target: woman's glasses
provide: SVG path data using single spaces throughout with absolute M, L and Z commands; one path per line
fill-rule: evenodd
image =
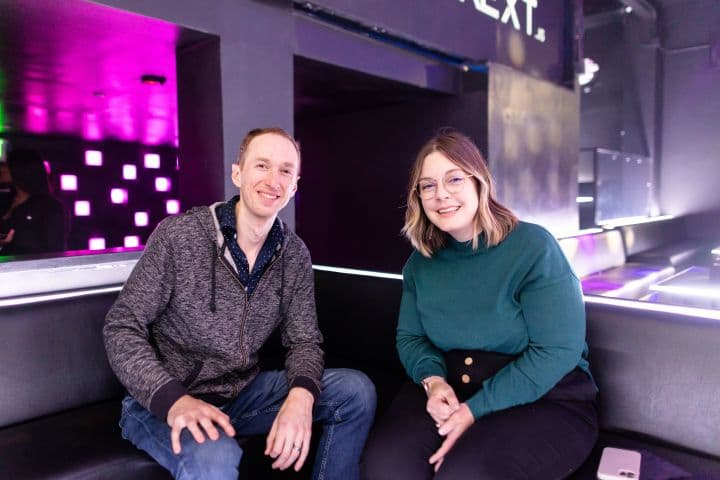
M 458 173 L 450 173 L 443 178 L 442 181 L 445 191 L 452 194 L 459 193 L 463 188 L 466 182 L 466 179 L 471 177 L 474 175 Z M 437 180 L 428 179 L 424 179 L 418 182 L 416 189 L 421 199 L 426 200 L 432 199 L 437 194 L 438 184 Z

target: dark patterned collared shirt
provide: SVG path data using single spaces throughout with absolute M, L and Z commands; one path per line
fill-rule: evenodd
M 239 196 L 235 196 L 227 202 L 220 204 L 214 209 L 228 249 L 236 266 L 240 282 L 244 285 L 248 295 L 252 294 L 258 283 L 265 269 L 276 252 L 281 248 L 284 237 L 280 221 L 276 218 L 260 251 L 254 265 L 252 273 L 250 272 L 248 262 L 245 254 L 237 243 L 237 237 L 235 207 L 239 200 Z

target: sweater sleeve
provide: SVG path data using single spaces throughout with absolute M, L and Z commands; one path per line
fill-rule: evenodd
M 291 257 L 287 260 L 288 264 L 284 266 L 286 278 L 293 274 L 296 278 L 292 281 L 293 289 L 289 295 L 285 295 L 289 302 L 285 310 L 281 332 L 282 343 L 287 350 L 285 363 L 288 380 L 290 387 L 301 387 L 309 390 L 317 401 L 322 387 L 321 382 L 324 365 L 324 354 L 320 346 L 323 340 L 317 321 L 314 287 L 314 277 L 310 255 L 307 249 L 303 245 L 297 257 Z
M 557 244 L 553 241 L 534 264 L 520 285 L 517 297 L 526 323 L 529 342 L 527 347 L 519 357 L 483 383 L 483 387 L 466 402 L 476 419 L 490 413 L 537 400 L 555 386 L 560 379 L 578 365 L 585 347 L 585 311 L 579 282 L 570 269 Z
M 170 243 L 164 239 L 164 228 L 166 224 L 161 223 L 149 238 L 144 252 L 124 286 L 118 298 L 106 316 L 103 332 L 105 345 L 110 365 L 118 378 L 132 396 L 142 405 L 164 421 L 167 416 L 167 412 L 174 402 L 188 392 L 181 382 L 173 378 L 164 368 L 149 340 L 149 327 L 166 307 L 172 294 L 175 274 L 174 263 Z
M 396 338 L 396 343 L 400 360 L 409 376 L 417 383 L 430 376 L 440 376 L 444 378 L 448 375 L 443 354 L 428 338 L 421 322 L 417 307 L 417 296 L 415 283 L 409 262 L 403 270 L 403 287 Z

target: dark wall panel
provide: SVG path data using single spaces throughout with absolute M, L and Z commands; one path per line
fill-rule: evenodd
M 491 64 L 489 73 L 488 154 L 489 164 L 497 185 L 499 200 L 514 211 L 520 218 L 541 224 L 557 235 L 566 235 L 577 230 L 579 225 L 576 199 L 578 191 L 579 121 L 579 101 L 576 93 L 548 82 L 536 79 L 503 65 Z
M 404 220 L 406 191 L 409 169 L 419 148 L 440 126 L 455 126 L 469 135 L 486 151 L 487 124 L 487 95 L 484 90 L 461 96 L 419 100 L 415 103 L 298 123 L 296 132 L 303 150 L 303 173 L 296 199 L 297 230 L 310 249 L 314 263 L 399 273 L 411 250 L 410 244 L 400 235 Z
M 660 179 L 661 205 L 664 212 L 676 215 L 711 210 L 720 210 L 720 196 L 718 168 L 720 161 L 720 138 L 717 133 L 720 122 L 720 68 L 712 68 L 709 62 L 709 47 L 665 54 L 664 59 L 665 76 L 663 98 L 661 175 Z
M 563 79 L 565 11 L 570 3 L 563 0 L 548 0 L 537 2 L 535 8 L 531 8 L 532 2 L 429 0 L 358 1 L 351 0 L 316 0 L 312 2 L 338 14 L 369 25 L 383 28 L 391 33 L 415 40 L 419 43 L 474 60 L 487 60 L 513 66 L 531 75 L 557 82 Z

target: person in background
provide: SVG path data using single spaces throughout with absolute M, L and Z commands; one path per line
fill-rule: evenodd
M 66 215 L 64 206 L 52 195 L 43 159 L 36 151 L 28 149 L 11 149 L 7 155 L 7 167 L 14 194 L 8 208 L 0 216 L 0 255 L 13 255 L 58 252 L 65 250 L 66 233 Z
M 271 458 L 273 468 L 300 470 L 309 454 L 313 420 L 323 424 L 313 471 L 313 479 L 354 480 L 359 477 L 359 459 L 375 412 L 375 388 L 363 373 L 346 369 L 324 369 L 321 334 L 317 324 L 311 257 L 303 241 L 278 218 L 278 214 L 296 192 L 300 166 L 300 151 L 293 137 L 277 127 L 250 131 L 242 143 L 237 163 L 232 165 L 231 179 L 240 192 L 234 198 L 163 220 L 153 232 L 141 257 L 106 318 L 104 330 L 105 345 L 111 366 L 130 394 L 122 401 L 122 436 L 147 453 L 179 479 L 236 479 L 243 451 L 233 437 L 267 433 L 265 454 Z M 258 352 L 274 330 L 279 330 L 286 350 L 285 371 L 258 371 Z
M 14 192 L 8 167 L 6 162 L 4 160 L 0 162 L 0 215 L 3 215 L 11 205 Z
M 514 214 L 495 199 L 493 181 L 480 151 L 466 135 L 445 128 L 423 146 L 412 169 L 403 232 L 415 248 L 403 270 L 403 290 L 397 330 L 397 347 L 401 361 L 412 381 L 405 385 L 371 435 L 363 461 L 363 476 L 369 480 L 434 479 L 560 479 L 568 476 L 582 464 L 593 448 L 598 432 L 595 386 L 587 359 L 584 306 L 579 283 L 553 236 L 540 226 L 518 220 Z

